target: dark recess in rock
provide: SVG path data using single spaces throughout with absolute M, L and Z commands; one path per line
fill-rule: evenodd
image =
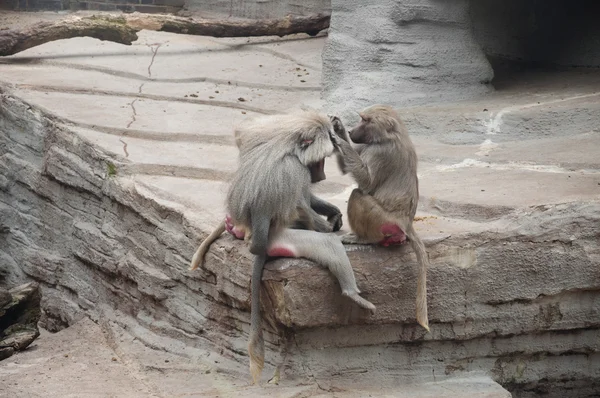
M 7 358 L 16 352 L 27 348 L 39 335 L 39 330 L 37 325 L 41 315 L 41 307 L 40 309 L 41 296 L 38 283 L 31 282 L 19 286 L 7 291 L 0 287 L 0 359 Z

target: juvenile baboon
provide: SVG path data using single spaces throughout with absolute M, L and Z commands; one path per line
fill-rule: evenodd
M 254 383 L 258 381 L 264 365 L 264 342 L 262 332 L 262 319 L 260 311 L 260 286 L 264 265 L 268 257 L 303 257 L 327 266 L 337 279 L 342 289 L 342 293 L 364 308 L 375 311 L 374 305 L 360 296 L 351 265 L 341 242 L 337 236 L 313 231 L 288 228 L 299 218 L 299 212 L 305 215 L 316 214 L 311 205 L 318 209 L 321 205 L 310 192 L 310 184 L 324 179 L 324 159 L 333 153 L 333 126 L 327 116 L 314 112 L 300 112 L 295 114 L 262 118 L 251 126 L 269 138 L 253 145 L 249 144 L 240 151 L 239 167 L 233 177 L 227 197 L 227 206 L 231 228 L 251 234 L 250 252 L 255 255 L 251 284 L 251 327 L 248 348 L 250 359 L 250 369 Z
M 419 266 L 416 302 L 416 317 L 419 324 L 429 331 L 427 309 L 426 277 L 429 260 L 423 243 L 413 227 L 413 220 L 416 212 L 419 196 L 417 170 L 417 155 L 413 144 L 402 121 L 394 110 L 388 106 L 374 105 L 360 112 L 361 122 L 347 134 L 338 117 L 331 117 L 338 138 L 333 139 L 339 167 L 344 174 L 351 173 L 359 187 L 353 190 L 348 202 L 348 220 L 353 233 L 342 236 L 342 242 L 350 244 L 380 244 L 384 246 L 403 244 L 408 239 L 416 255 Z
M 290 115 L 275 115 L 260 117 L 239 126 L 234 131 L 235 142 L 239 152 L 240 160 L 247 151 L 267 142 L 275 136 L 285 130 L 286 125 L 290 123 Z M 338 232 L 342 226 L 342 213 L 336 206 L 310 193 L 310 209 L 305 212 L 303 206 L 298 206 L 298 217 L 289 227 L 296 229 L 308 229 L 320 232 Z M 248 241 L 252 234 L 240 226 L 234 226 L 231 221 L 231 217 L 227 215 L 200 245 L 194 255 L 189 269 L 193 270 L 203 266 L 204 260 L 213 242 L 221 236 L 223 232 L 227 231 L 236 238 Z M 311 182 L 315 183 L 325 179 L 324 169 L 311 172 Z M 273 127 L 265 128 L 265 126 L 282 126 L 282 130 Z M 328 220 L 324 220 L 321 216 L 325 216 Z

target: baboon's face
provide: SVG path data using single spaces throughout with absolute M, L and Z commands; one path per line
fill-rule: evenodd
M 310 173 L 311 183 L 315 183 L 327 179 L 324 170 L 325 158 L 333 153 L 333 145 L 330 138 L 330 132 L 321 126 L 312 130 L 303 132 L 298 143 L 296 154 L 301 163 L 305 165 Z
M 380 133 L 378 131 L 377 126 L 370 117 L 361 114 L 361 120 L 358 125 L 351 130 L 349 132 L 350 139 L 355 143 L 360 144 L 368 144 L 373 143 L 376 138 Z
M 315 183 L 326 179 L 326 176 L 324 170 L 325 159 L 323 159 L 318 162 L 308 165 L 308 168 L 310 172 L 311 178 L 311 183 Z

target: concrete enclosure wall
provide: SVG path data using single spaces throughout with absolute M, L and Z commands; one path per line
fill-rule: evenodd
M 0 9 L 8 9 L 22 11 L 51 11 L 74 10 L 88 10 L 113 12 L 117 11 L 130 12 L 155 13 L 174 13 L 182 9 L 185 0 L 0 0 Z
M 221 14 L 229 16 L 247 18 L 274 18 L 283 17 L 289 14 L 298 15 L 307 15 L 328 12 L 331 10 L 331 0 L 186 0 L 185 9 L 194 12 Z
M 570 1 L 566 0 L 533 1 L 515 0 L 470 0 L 470 11 L 474 35 L 487 55 L 500 58 L 544 65 L 579 66 L 596 67 L 600 66 L 600 24 L 598 20 L 600 5 L 597 1 L 591 0 Z
M 296 15 L 308 15 L 328 12 L 332 9 L 330 0 L 0 0 L 0 8 L 32 11 L 37 10 L 51 10 L 55 11 L 69 9 L 80 9 L 106 11 L 120 11 L 131 12 L 136 11 L 146 13 L 174 13 L 179 11 L 183 8 L 191 12 L 203 14 L 207 16 L 224 16 L 256 19 L 261 18 L 280 18 L 289 14 Z

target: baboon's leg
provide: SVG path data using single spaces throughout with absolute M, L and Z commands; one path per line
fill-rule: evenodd
M 395 245 L 404 243 L 406 239 L 405 231 L 402 225 L 406 223 L 401 222 L 392 214 L 383 209 L 373 196 L 365 194 L 359 189 L 354 189 L 348 201 L 348 218 L 350 226 L 354 234 L 347 234 L 342 237 L 343 243 L 356 244 L 380 244 L 384 246 Z
M 362 193 L 359 189 L 354 189 L 349 200 L 348 215 L 350 225 L 355 234 L 349 234 L 342 236 L 342 242 L 350 244 L 366 244 L 375 243 L 384 246 L 404 244 L 408 238 L 417 259 L 418 266 L 416 306 L 416 314 L 417 322 L 428 331 L 427 291 L 426 287 L 427 271 L 430 263 L 423 243 L 415 231 L 412 222 L 402 222 L 394 218 L 393 214 L 385 211 L 373 197 Z M 403 227 L 404 223 L 408 227 Z
M 360 239 L 356 234 L 352 233 L 347 233 L 345 234 L 340 236 L 341 242 L 344 244 L 365 245 L 369 245 L 374 243 L 364 239 Z
M 356 283 L 353 270 L 342 243 L 336 235 L 318 233 L 314 231 L 300 230 L 284 229 L 272 238 L 269 245 L 268 255 L 274 257 L 303 257 L 328 267 L 339 283 L 342 290 L 342 294 L 348 297 L 360 306 L 371 311 L 375 311 L 375 306 L 371 303 L 360 296 L 360 291 Z

